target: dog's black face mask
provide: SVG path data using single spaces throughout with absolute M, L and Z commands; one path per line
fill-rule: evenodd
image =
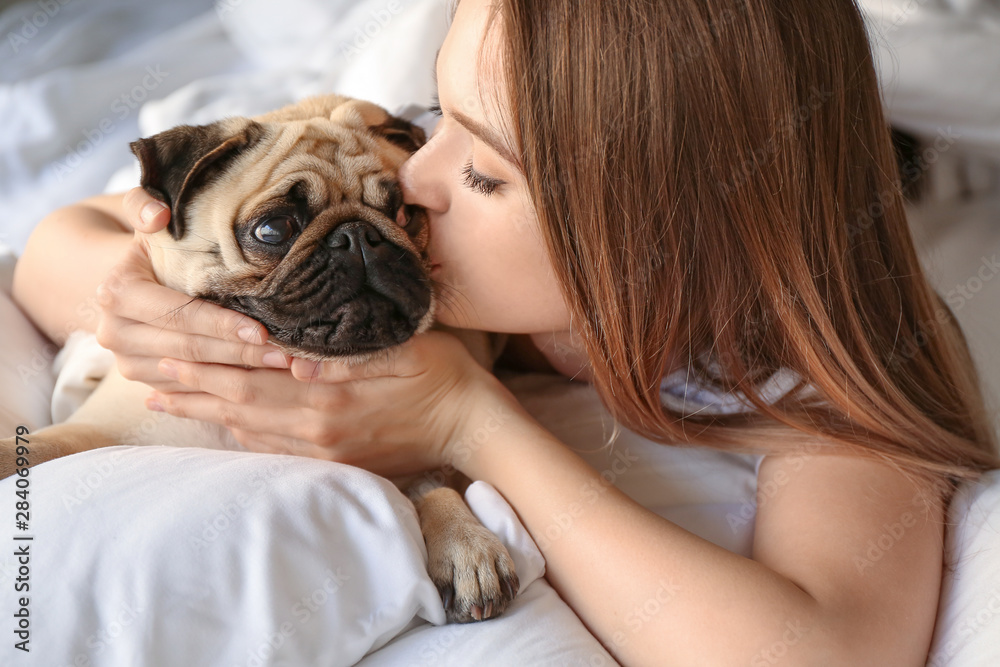
M 171 206 L 170 236 L 158 239 L 173 272 L 205 272 L 183 281 L 190 294 L 246 314 L 266 326 L 273 341 L 290 353 L 315 359 L 363 355 L 400 344 L 431 325 L 433 296 L 425 251 L 427 239 L 426 213 L 403 203 L 396 175 L 399 164 L 425 141 L 422 131 L 404 121 L 387 116 L 363 127 L 335 128 L 325 119 L 309 127 L 300 124 L 290 128 L 238 118 L 200 127 L 182 126 L 131 144 L 142 165 L 144 190 Z
M 424 258 L 383 235 L 386 224 L 398 226 L 396 217 L 410 218 L 404 230 L 415 234 L 422 225 L 423 212 L 405 210 L 397 183 L 386 180 L 382 206 L 348 203 L 327 207 L 315 214 L 310 209 L 307 183 L 298 183 L 285 200 L 272 203 L 276 207 L 237 226 L 237 239 L 244 254 L 262 265 L 277 264 L 251 294 L 213 294 L 214 301 L 264 322 L 273 337 L 298 350 L 329 356 L 340 356 L 380 350 L 407 341 L 420 327 L 430 310 L 432 293 Z

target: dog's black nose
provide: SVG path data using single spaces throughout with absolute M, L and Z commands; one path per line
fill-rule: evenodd
M 356 220 L 343 223 L 334 229 L 326 238 L 326 243 L 330 248 L 345 250 L 363 256 L 365 248 L 374 248 L 380 245 L 384 240 L 376 228 L 367 222 Z

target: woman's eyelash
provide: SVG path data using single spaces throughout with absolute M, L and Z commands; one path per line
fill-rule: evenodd
M 471 189 L 488 197 L 495 193 L 498 188 L 504 184 L 504 181 L 486 176 L 479 173 L 474 169 L 471 159 L 463 170 L 464 180 L 465 184 Z
M 438 117 L 442 116 L 442 111 L 438 96 L 435 93 L 433 104 L 428 108 L 428 112 Z

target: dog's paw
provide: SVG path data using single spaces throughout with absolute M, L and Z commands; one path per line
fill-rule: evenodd
M 495 535 L 475 520 L 455 522 L 442 534 L 428 543 L 428 573 L 440 592 L 448 622 L 465 623 L 490 619 L 502 614 L 519 591 L 519 583 L 513 561 L 506 549 Z

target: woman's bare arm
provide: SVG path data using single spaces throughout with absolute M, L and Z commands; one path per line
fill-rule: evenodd
M 13 287 L 14 299 L 44 333 L 61 346 L 70 333 L 77 329 L 94 332 L 98 321 L 98 307 L 95 294 L 97 288 L 112 267 L 124 254 L 133 238 L 133 231 L 126 219 L 122 194 L 93 197 L 55 211 L 42 220 L 31 235 L 15 269 Z
M 459 440 L 450 453 L 457 467 L 471 478 L 490 482 L 509 501 L 540 547 L 546 559 L 546 577 L 589 628 L 623 665 L 923 665 L 928 652 L 937 610 L 943 548 L 943 516 L 923 501 L 936 493 L 879 462 L 840 455 L 768 455 L 759 472 L 759 503 L 752 559 L 734 554 L 685 530 L 636 504 L 512 403 L 471 410 L 468 429 L 487 436 Z

